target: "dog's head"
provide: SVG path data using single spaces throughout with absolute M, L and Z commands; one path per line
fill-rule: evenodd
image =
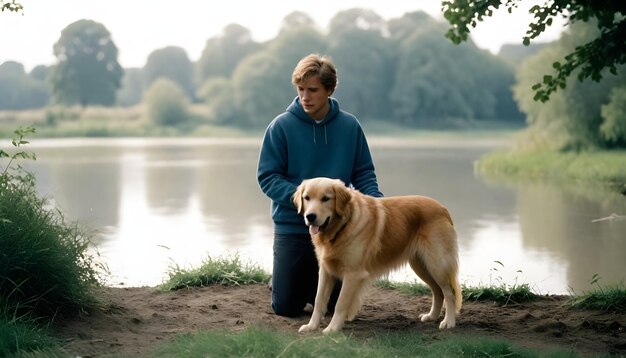
M 293 197 L 293 201 L 299 213 L 303 215 L 306 225 L 308 225 L 310 234 L 313 235 L 325 230 L 339 218 L 343 216 L 347 205 L 351 198 L 351 194 L 349 190 L 341 180 L 320 177 L 311 179 L 305 180 L 299 185 Z

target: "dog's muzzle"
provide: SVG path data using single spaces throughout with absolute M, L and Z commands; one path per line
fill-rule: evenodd
M 328 226 L 330 219 L 330 217 L 327 218 L 322 225 L 315 225 L 316 220 L 317 218 L 316 214 L 307 214 L 305 218 L 305 223 L 310 226 L 309 227 L 309 231 L 311 235 L 315 235 L 322 231 Z

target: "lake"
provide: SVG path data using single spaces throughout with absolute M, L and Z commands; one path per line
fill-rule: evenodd
M 256 263 L 271 273 L 272 259 L 272 225 L 269 215 L 269 201 L 259 189 L 255 175 L 260 139 L 178 139 L 36 139 L 29 149 L 38 155 L 37 162 L 23 162 L 24 166 L 35 173 L 39 192 L 49 197 L 70 222 L 77 222 L 89 231 L 102 260 L 111 271 L 107 284 L 117 286 L 157 285 L 166 279 L 169 268 L 177 265 L 184 268 L 198 267 L 209 254 L 213 257 L 238 254 L 243 262 Z M 538 293 L 565 294 L 590 289 L 591 276 L 598 274 L 603 285 L 623 283 L 626 276 L 626 220 L 603 219 L 613 214 L 626 215 L 626 197 L 602 189 L 537 183 L 502 184 L 479 177 L 474 173 L 474 162 L 483 154 L 505 145 L 506 141 L 442 140 L 429 139 L 399 140 L 373 138 L 370 142 L 381 189 L 385 195 L 421 194 L 435 198 L 448 207 L 455 222 L 459 238 L 462 284 L 472 285 L 527 284 Z M 390 279 L 413 282 L 417 277 L 406 269 L 391 274 Z M 3 142 L 2 148 L 8 148 L 9 143 Z

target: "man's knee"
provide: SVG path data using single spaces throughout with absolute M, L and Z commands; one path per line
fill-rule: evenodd
M 273 312 L 280 316 L 289 317 L 291 318 L 299 316 L 303 313 L 304 305 L 296 305 L 288 303 L 279 303 L 273 300 L 272 305 Z

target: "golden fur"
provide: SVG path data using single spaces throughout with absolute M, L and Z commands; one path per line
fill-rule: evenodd
M 438 328 L 453 328 L 462 303 L 461 290 L 458 280 L 458 252 L 456 235 L 451 217 L 445 207 L 433 199 L 423 196 L 403 196 L 380 198 L 371 197 L 346 187 L 342 181 L 328 178 L 314 178 L 302 182 L 293 197 L 295 205 L 309 227 L 320 268 L 318 287 L 312 316 L 308 324 L 302 326 L 298 331 L 306 332 L 318 329 L 325 313 L 328 301 L 336 278 L 342 280 L 342 286 L 332 319 L 324 333 L 341 330 L 345 320 L 352 320 L 360 307 L 363 289 L 373 280 L 407 263 L 432 290 L 433 302 L 429 313 L 419 315 L 422 321 L 436 320 L 439 316 L 445 301 L 445 316 Z

